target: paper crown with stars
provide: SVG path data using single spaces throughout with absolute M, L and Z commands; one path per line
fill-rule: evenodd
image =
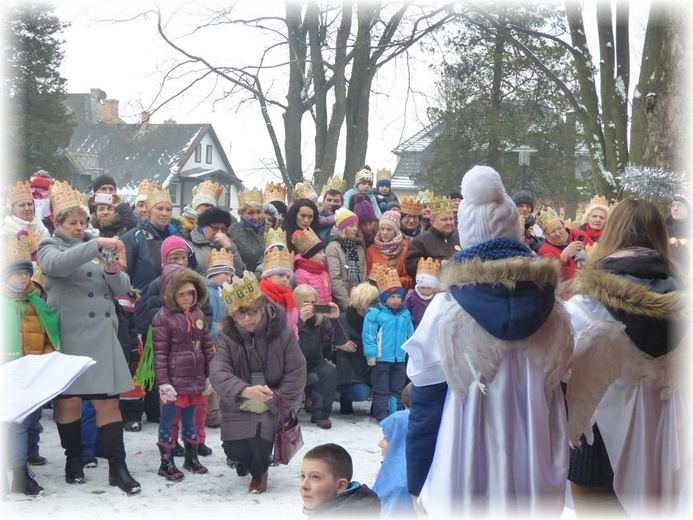
M 275 201 L 285 202 L 287 191 L 287 187 L 283 184 L 270 181 L 265 187 L 263 202 L 267 203 Z
M 10 184 L 7 188 L 7 200 L 10 205 L 14 204 L 18 202 L 27 202 L 33 200 L 30 184 L 27 182 L 23 182 L 19 181 L 15 184 Z
M 239 208 L 249 204 L 263 205 L 263 198 L 262 191 L 255 187 L 250 190 L 243 190 L 238 193 Z
M 263 296 L 256 276 L 252 273 L 244 270 L 243 277 L 234 276 L 231 283 L 224 283 L 221 290 L 221 297 L 226 309 L 227 315 L 232 315 L 238 311 L 242 307 L 249 307 L 257 300 Z

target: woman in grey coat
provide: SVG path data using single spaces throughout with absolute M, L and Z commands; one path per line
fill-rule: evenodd
M 133 389 L 131 376 L 117 336 L 118 321 L 113 295 L 125 294 L 130 288 L 129 278 L 121 269 L 120 263 L 110 255 L 123 252 L 123 243 L 117 238 L 94 238 L 85 232 L 88 215 L 85 207 L 79 205 L 76 194 L 71 190 L 53 199 L 55 233 L 52 238 L 45 239 L 39 244 L 38 263 L 43 273 L 48 305 L 58 317 L 62 350 L 63 354 L 89 356 L 97 363 L 79 377 L 55 400 L 56 420 L 61 443 L 66 455 L 65 478 L 69 484 L 85 482 L 82 460 L 81 429 L 81 404 L 83 399 L 90 399 L 94 406 L 105 455 L 109 462 L 109 484 L 118 487 L 127 494 L 138 494 L 141 486 L 128 472 L 123 441 L 123 424 L 118 405 L 119 394 Z
M 269 465 L 278 420 L 286 420 L 292 408 L 296 412 L 300 406 L 306 381 L 306 362 L 292 329 L 286 325 L 286 317 L 283 310 L 268 300 L 260 290 L 256 277 L 246 270 L 243 279 L 234 276 L 232 292 L 224 290 L 222 294 L 228 313 L 218 337 L 217 350 L 210 365 L 210 380 L 214 389 L 220 395 L 222 446 L 228 458 L 234 462 L 238 476 L 253 475 L 248 490 L 256 494 L 266 491 Z M 278 418 L 277 391 L 282 393 L 285 418 Z

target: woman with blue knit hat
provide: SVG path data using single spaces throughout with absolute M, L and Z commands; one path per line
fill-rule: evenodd
M 549 514 L 559 516 L 563 513 L 569 454 L 566 412 L 560 383 L 574 348 L 569 317 L 555 294 L 560 275 L 557 260 L 538 258 L 521 240 L 522 233 L 515 204 L 505 191 L 498 173 L 488 166 L 475 166 L 462 179 L 459 235 L 462 248 L 441 271 L 441 293 L 434 298 L 415 334 L 403 347 L 410 357 L 407 372 L 412 381 L 410 422 L 407 440 L 407 467 L 410 491 L 430 517 L 443 518 L 464 512 L 493 516 Z M 439 418 L 439 429 L 433 428 Z

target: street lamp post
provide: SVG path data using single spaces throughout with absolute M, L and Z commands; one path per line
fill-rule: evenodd
M 519 164 L 521 168 L 522 174 L 522 190 L 525 190 L 526 186 L 526 178 L 527 172 L 530 162 L 530 154 L 539 151 L 526 145 L 521 145 L 521 146 L 510 151 L 519 153 Z

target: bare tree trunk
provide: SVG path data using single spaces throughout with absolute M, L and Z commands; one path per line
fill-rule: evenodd
M 495 37 L 493 56 L 493 76 L 491 88 L 491 108 L 489 116 L 492 119 L 490 127 L 495 128 L 500 118 L 500 112 L 502 88 L 503 70 L 503 58 L 505 43 L 505 38 L 500 32 L 496 32 Z M 489 137 L 489 142 L 486 163 L 492 165 L 498 165 L 500 158 L 500 136 L 495 133 L 491 133 Z M 499 16 L 499 23 L 503 24 L 507 23 L 506 8 L 502 6 Z

